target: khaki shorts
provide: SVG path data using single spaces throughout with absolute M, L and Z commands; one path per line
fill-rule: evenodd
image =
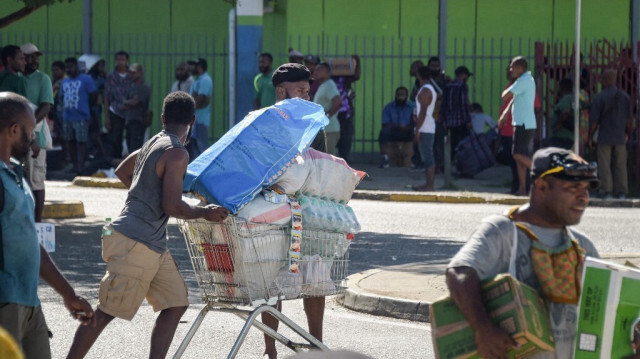
M 135 315 L 145 297 L 155 312 L 174 307 L 181 307 L 188 306 L 188 296 L 186 284 L 178 271 L 177 266 L 168 250 L 161 254 L 152 250 L 144 244 L 131 239 L 114 230 L 112 235 L 102 237 L 103 248 L 102 253 L 103 259 L 107 264 L 107 271 L 100 284 L 98 308 L 109 315 L 130 321 Z
M 41 149 L 37 157 L 36 158 L 32 158 L 33 151 L 29 150 L 25 166 L 26 176 L 33 191 L 45 190 L 46 165 L 46 150 Z
M 41 307 L 30 307 L 12 303 L 0 303 L 0 327 L 2 327 L 15 339 L 22 349 L 26 358 L 32 358 L 47 359 L 51 358 L 49 337 L 49 333 Z

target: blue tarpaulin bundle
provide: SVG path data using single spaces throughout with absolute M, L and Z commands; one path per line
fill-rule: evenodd
M 321 129 L 330 123 L 322 106 L 300 99 L 287 99 L 270 107 L 249 113 L 245 118 L 231 129 L 219 140 L 193 161 L 188 167 L 183 186 L 183 192 L 193 192 L 202 197 L 209 203 L 218 204 L 235 213 L 242 206 L 250 201 L 263 189 L 274 183 L 292 163 L 296 156 L 305 151 Z

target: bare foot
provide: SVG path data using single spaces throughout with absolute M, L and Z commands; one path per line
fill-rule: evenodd
M 412 189 L 415 191 L 434 191 L 434 190 L 433 186 L 429 186 L 426 184 L 422 184 L 424 185 L 417 185 L 412 186 Z
M 527 192 L 525 191 L 519 191 L 513 194 L 516 196 L 526 196 L 524 197 L 528 196 Z

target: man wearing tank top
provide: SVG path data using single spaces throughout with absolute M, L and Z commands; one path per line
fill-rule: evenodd
M 416 141 L 418 144 L 426 175 L 426 184 L 415 186 L 412 188 L 417 191 L 433 191 L 435 178 L 435 163 L 433 151 L 436 125 L 433 115 L 436 100 L 438 96 L 434 88 L 430 83 L 431 74 L 428 67 L 424 66 L 417 70 L 417 76 L 420 83 L 420 89 L 416 97 L 416 109 L 417 117 L 415 129 L 416 133 Z
M 165 358 L 177 326 L 188 305 L 187 288 L 167 247 L 167 223 L 170 216 L 182 219 L 204 218 L 210 221 L 221 221 L 227 217 L 228 211 L 224 208 L 212 206 L 192 206 L 182 201 L 182 183 L 190 157 L 184 146 L 188 139 L 195 120 L 195 101 L 187 92 L 177 91 L 169 94 L 164 100 L 162 114 L 163 130 L 144 144 L 142 148 L 128 156 L 116 170 L 116 174 L 129 190 L 125 205 L 119 217 L 105 227 L 102 240 L 102 255 L 107 264 L 107 271 L 100 284 L 99 298 L 96 310 L 96 326 L 79 326 L 67 358 L 83 358 L 106 326 L 116 317 L 131 321 L 145 298 L 156 312 L 160 311 L 152 333 L 149 358 Z

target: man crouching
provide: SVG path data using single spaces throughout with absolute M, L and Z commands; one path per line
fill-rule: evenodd
M 145 143 L 141 149 L 130 154 L 117 169 L 116 174 L 129 189 L 126 203 L 119 217 L 105 227 L 102 255 L 107 264 L 107 271 L 100 285 L 95 327 L 78 327 L 68 358 L 81 358 L 85 356 L 104 328 L 116 317 L 128 320 L 132 320 L 145 297 L 156 312 L 160 311 L 151 338 L 150 358 L 165 358 L 180 319 L 188 307 L 187 288 L 167 247 L 167 223 L 170 216 L 182 219 L 204 218 L 210 221 L 222 221 L 229 213 L 225 208 L 211 206 L 201 207 L 189 205 L 182 201 L 182 183 L 189 160 L 188 153 L 184 146 L 194 122 L 195 102 L 188 93 L 178 91 L 169 94 L 164 100 L 162 117 L 164 129 Z
M 482 300 L 480 289 L 480 282 L 501 273 L 509 273 L 518 280 L 536 289 L 547 304 L 556 351 L 536 354 L 533 358 L 572 358 L 577 324 L 577 304 L 579 299 L 582 264 L 585 256 L 598 257 L 598 252 L 590 240 L 584 235 L 569 227 L 578 224 L 589 202 L 589 189 L 597 187 L 596 166 L 587 163 L 580 157 L 566 150 L 552 147 L 536 151 L 532 161 L 532 188 L 528 205 L 514 208 L 504 215 L 495 215 L 484 219 L 468 241 L 454 257 L 447 267 L 446 278 L 451 297 L 460 309 L 475 332 L 478 355 L 487 358 L 507 358 L 507 351 L 516 346 L 516 342 L 506 331 L 492 323 Z

